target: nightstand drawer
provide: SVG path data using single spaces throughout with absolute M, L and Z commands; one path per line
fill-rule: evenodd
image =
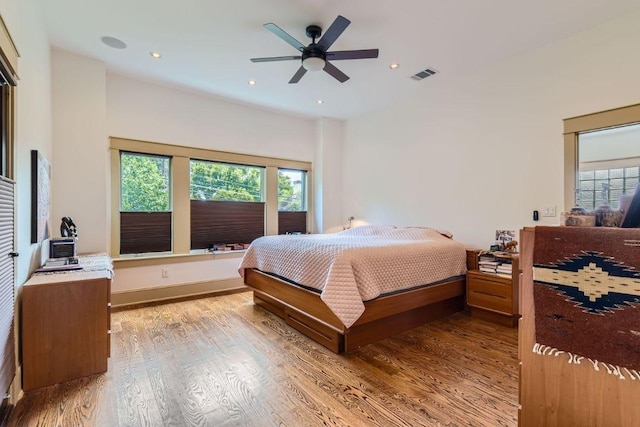
M 512 309 L 513 303 L 511 298 L 490 293 L 483 289 L 479 288 L 474 290 L 470 289 L 467 296 L 468 300 L 468 305 L 490 310 L 496 311 L 507 314 L 512 314 Z
M 480 276 L 489 276 L 487 277 L 482 277 L 470 276 L 468 279 L 468 290 L 471 294 L 472 291 L 480 291 L 488 294 L 507 298 L 511 299 L 512 295 L 512 289 L 511 280 L 507 278 L 502 278 L 498 276 L 482 275 Z
M 508 314 L 513 314 L 513 292 L 510 278 L 473 272 L 470 272 L 467 279 L 467 301 L 468 305 L 481 308 Z

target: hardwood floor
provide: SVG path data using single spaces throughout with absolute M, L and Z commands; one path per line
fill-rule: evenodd
M 112 314 L 112 353 L 107 373 L 28 392 L 18 403 L 11 416 L 9 426 L 218 426 L 222 425 L 281 426 L 513 426 L 517 425 L 517 330 L 470 318 L 462 312 L 342 355 L 336 355 L 289 328 L 280 319 L 253 305 L 249 292 L 120 311 Z

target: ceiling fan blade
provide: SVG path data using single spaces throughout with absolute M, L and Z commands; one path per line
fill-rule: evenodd
M 255 63 L 260 62 L 273 62 L 278 61 L 297 60 L 301 60 L 302 56 L 283 56 L 279 57 L 271 57 L 255 58 L 251 58 L 251 61 Z
M 368 49 L 366 50 L 357 50 L 341 51 L 327 52 L 326 55 L 327 60 L 341 60 L 358 59 L 377 58 L 379 54 L 379 49 Z
M 325 73 L 326 72 L 338 80 L 342 83 L 343 83 L 349 79 L 349 77 L 337 68 L 327 61 L 324 68 Z
M 304 67 L 301 66 L 288 83 L 291 84 L 298 83 L 307 71 Z
M 292 46 L 299 51 L 303 51 L 305 47 L 302 43 L 297 40 L 283 30 L 274 23 L 267 23 L 263 25 L 266 29 L 270 31 L 283 40 L 288 43 Z
M 347 27 L 347 26 L 352 22 L 340 15 L 339 15 L 330 26 L 321 38 L 318 43 L 318 44 L 326 50 L 331 46 Z

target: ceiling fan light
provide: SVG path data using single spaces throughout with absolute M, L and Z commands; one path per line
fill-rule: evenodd
M 325 68 L 326 63 L 324 59 L 319 57 L 309 57 L 304 59 L 303 58 L 302 65 L 307 71 L 319 71 Z

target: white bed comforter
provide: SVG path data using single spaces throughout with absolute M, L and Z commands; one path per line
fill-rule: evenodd
M 244 256 L 238 271 L 243 277 L 245 268 L 254 268 L 286 278 L 294 282 L 320 291 L 321 298 L 347 328 L 354 324 L 364 311 L 363 302 L 391 292 L 436 282 L 464 274 L 466 270 L 466 252 L 464 246 L 452 240 L 449 233 L 427 228 L 400 228 L 393 226 L 362 226 L 333 234 L 265 236 L 254 240 Z

